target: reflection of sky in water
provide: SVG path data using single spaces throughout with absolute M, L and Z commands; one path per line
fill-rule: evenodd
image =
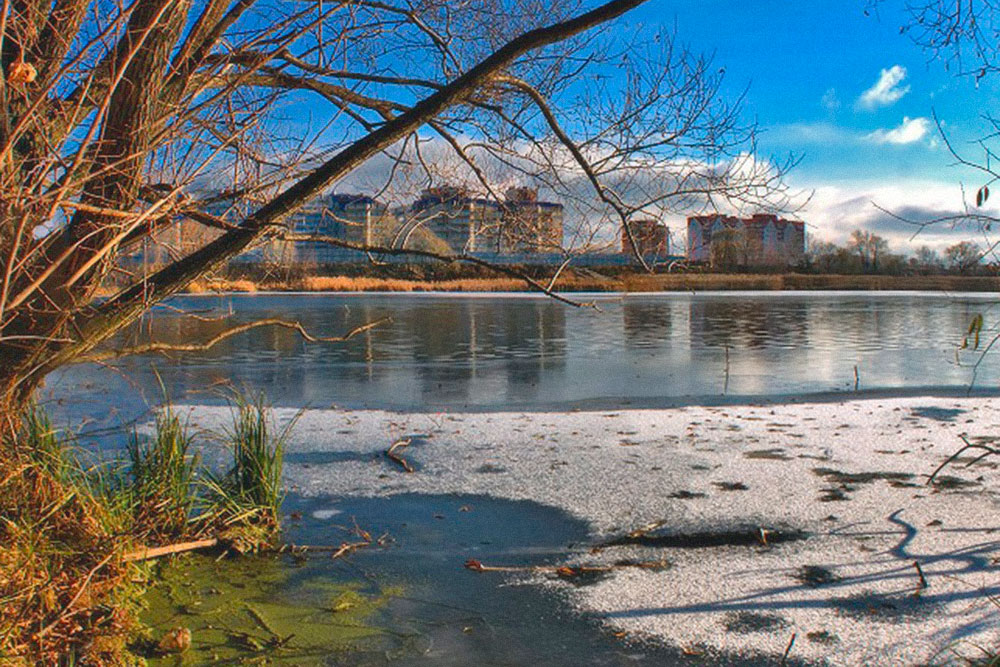
M 227 340 L 205 353 L 124 359 L 115 370 L 86 366 L 74 367 L 50 378 L 47 396 L 72 398 L 81 414 L 105 413 L 109 406 L 132 414 L 145 397 L 156 402 L 160 396 L 152 369 L 156 367 L 174 401 L 215 401 L 218 384 L 231 381 L 264 390 L 275 404 L 420 409 L 559 407 L 576 402 L 633 400 L 691 402 L 721 395 L 797 395 L 853 389 L 856 364 L 863 389 L 961 388 L 970 384 L 972 369 L 955 364 L 956 348 L 974 313 L 992 314 L 992 297 L 925 294 L 818 293 L 643 295 L 599 298 L 600 311 L 570 308 L 546 298 L 413 295 L 272 295 L 177 298 L 171 305 L 207 317 L 232 313 L 225 321 L 203 321 L 162 309 L 128 335 L 172 341 L 199 341 L 237 322 L 266 317 L 293 318 L 318 335 L 335 335 L 370 320 L 391 315 L 392 323 L 364 333 L 344 344 L 309 344 L 287 329 L 258 329 Z M 999 364 L 986 360 L 976 382 L 983 387 L 996 386 Z M 972 363 L 977 355 L 964 352 L 964 361 Z M 726 383 L 726 349 L 729 355 L 728 389 Z

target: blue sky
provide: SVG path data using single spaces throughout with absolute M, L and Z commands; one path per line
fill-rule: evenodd
M 762 131 L 758 148 L 763 157 L 793 153 L 802 160 L 789 179 L 792 185 L 816 194 L 798 216 L 806 220 L 814 237 L 842 241 L 854 227 L 866 227 L 884 235 L 901 251 L 925 243 L 936 247 L 975 235 L 971 229 L 931 229 L 909 242 L 913 230 L 888 219 L 875 205 L 913 215 L 930 215 L 962 209 L 962 183 L 969 198 L 982 183 L 980 175 L 956 167 L 932 120 L 935 112 L 954 146 L 972 159 L 983 155 L 973 142 L 987 132 L 982 116 L 997 98 L 998 80 L 959 77 L 919 48 L 899 27 L 908 21 L 902 0 L 888 0 L 866 17 L 864 0 L 807 0 L 795 3 L 780 0 L 671 2 L 655 0 L 630 13 L 628 21 L 649 25 L 675 25 L 679 39 L 699 51 L 714 53 L 716 65 L 725 68 L 728 92 L 734 95 L 749 87 L 746 103 L 747 118 L 756 118 Z

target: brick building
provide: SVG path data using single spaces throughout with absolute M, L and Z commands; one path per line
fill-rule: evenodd
M 669 253 L 669 235 L 668 228 L 663 224 L 651 219 L 629 221 L 629 228 L 638 247 L 639 253 L 642 257 L 666 257 Z M 632 241 L 623 226 L 620 232 L 621 242 L 621 252 L 627 255 L 634 255 Z

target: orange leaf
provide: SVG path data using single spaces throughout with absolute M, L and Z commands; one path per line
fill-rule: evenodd
M 33 82 L 37 77 L 37 71 L 32 65 L 21 60 L 12 63 L 8 69 L 8 82 L 14 85 L 21 85 Z

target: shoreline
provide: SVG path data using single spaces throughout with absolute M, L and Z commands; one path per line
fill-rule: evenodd
M 975 655 L 975 646 L 995 646 L 1000 639 L 1000 620 L 987 596 L 1000 596 L 997 507 L 1000 490 L 999 462 L 986 459 L 970 469 L 957 466 L 945 471 L 946 483 L 928 487 L 926 477 L 961 445 L 960 433 L 972 438 L 1000 433 L 1000 408 L 985 398 L 919 397 L 757 406 L 703 406 L 643 411 L 606 409 L 576 412 L 451 414 L 408 414 L 380 411 L 307 410 L 299 420 L 286 457 L 286 482 L 292 492 L 319 498 L 391 497 L 400 494 L 478 494 L 557 507 L 588 522 L 593 550 L 579 549 L 566 565 L 609 564 L 623 560 L 668 560 L 670 567 L 664 571 L 620 570 L 585 587 L 537 576 L 531 582 L 563 597 L 576 612 L 599 618 L 610 629 L 636 641 L 650 640 L 711 655 L 740 654 L 780 657 L 793 633 L 798 637 L 788 658 L 830 664 L 924 664 L 943 650 Z M 407 435 L 414 440 L 404 454 L 417 471 L 406 475 L 383 455 L 390 442 Z M 228 409 L 196 405 L 189 408 L 193 422 L 210 428 Z M 771 543 L 748 539 L 763 529 Z M 278 408 L 279 418 L 290 418 L 296 411 Z M 915 561 L 929 586 L 922 589 Z
M 1000 278 L 987 276 L 907 276 L 780 274 L 628 274 L 616 276 L 569 274 L 556 281 L 555 291 L 559 293 L 642 293 L 724 291 L 806 291 L 813 292 L 848 291 L 923 291 L 964 293 L 973 292 L 1000 292 Z M 524 281 L 508 278 L 461 278 L 429 280 L 339 276 L 304 276 L 280 280 L 269 279 L 259 280 L 244 277 L 197 281 L 191 284 L 188 293 L 238 292 L 300 292 L 315 293 L 338 292 L 375 292 L 538 293 L 526 287 Z
M 614 397 L 599 397 L 563 402 L 513 404 L 506 401 L 503 406 L 489 405 L 429 405 L 407 407 L 388 404 L 374 405 L 340 403 L 324 406 L 306 405 L 306 411 L 329 410 L 347 413 L 384 413 L 410 417 L 431 414 L 472 415 L 521 415 L 572 414 L 607 411 L 625 411 L 638 413 L 679 410 L 691 408 L 770 408 L 807 405 L 838 405 L 847 402 L 885 400 L 952 400 L 957 401 L 995 399 L 1000 397 L 1000 388 L 975 388 L 970 392 L 967 387 L 924 386 L 911 388 L 884 388 L 819 392 L 806 394 L 670 396 L 623 399 Z M 222 397 L 197 404 L 200 407 L 222 407 L 228 404 Z M 279 410 L 292 409 L 279 403 L 272 406 Z

